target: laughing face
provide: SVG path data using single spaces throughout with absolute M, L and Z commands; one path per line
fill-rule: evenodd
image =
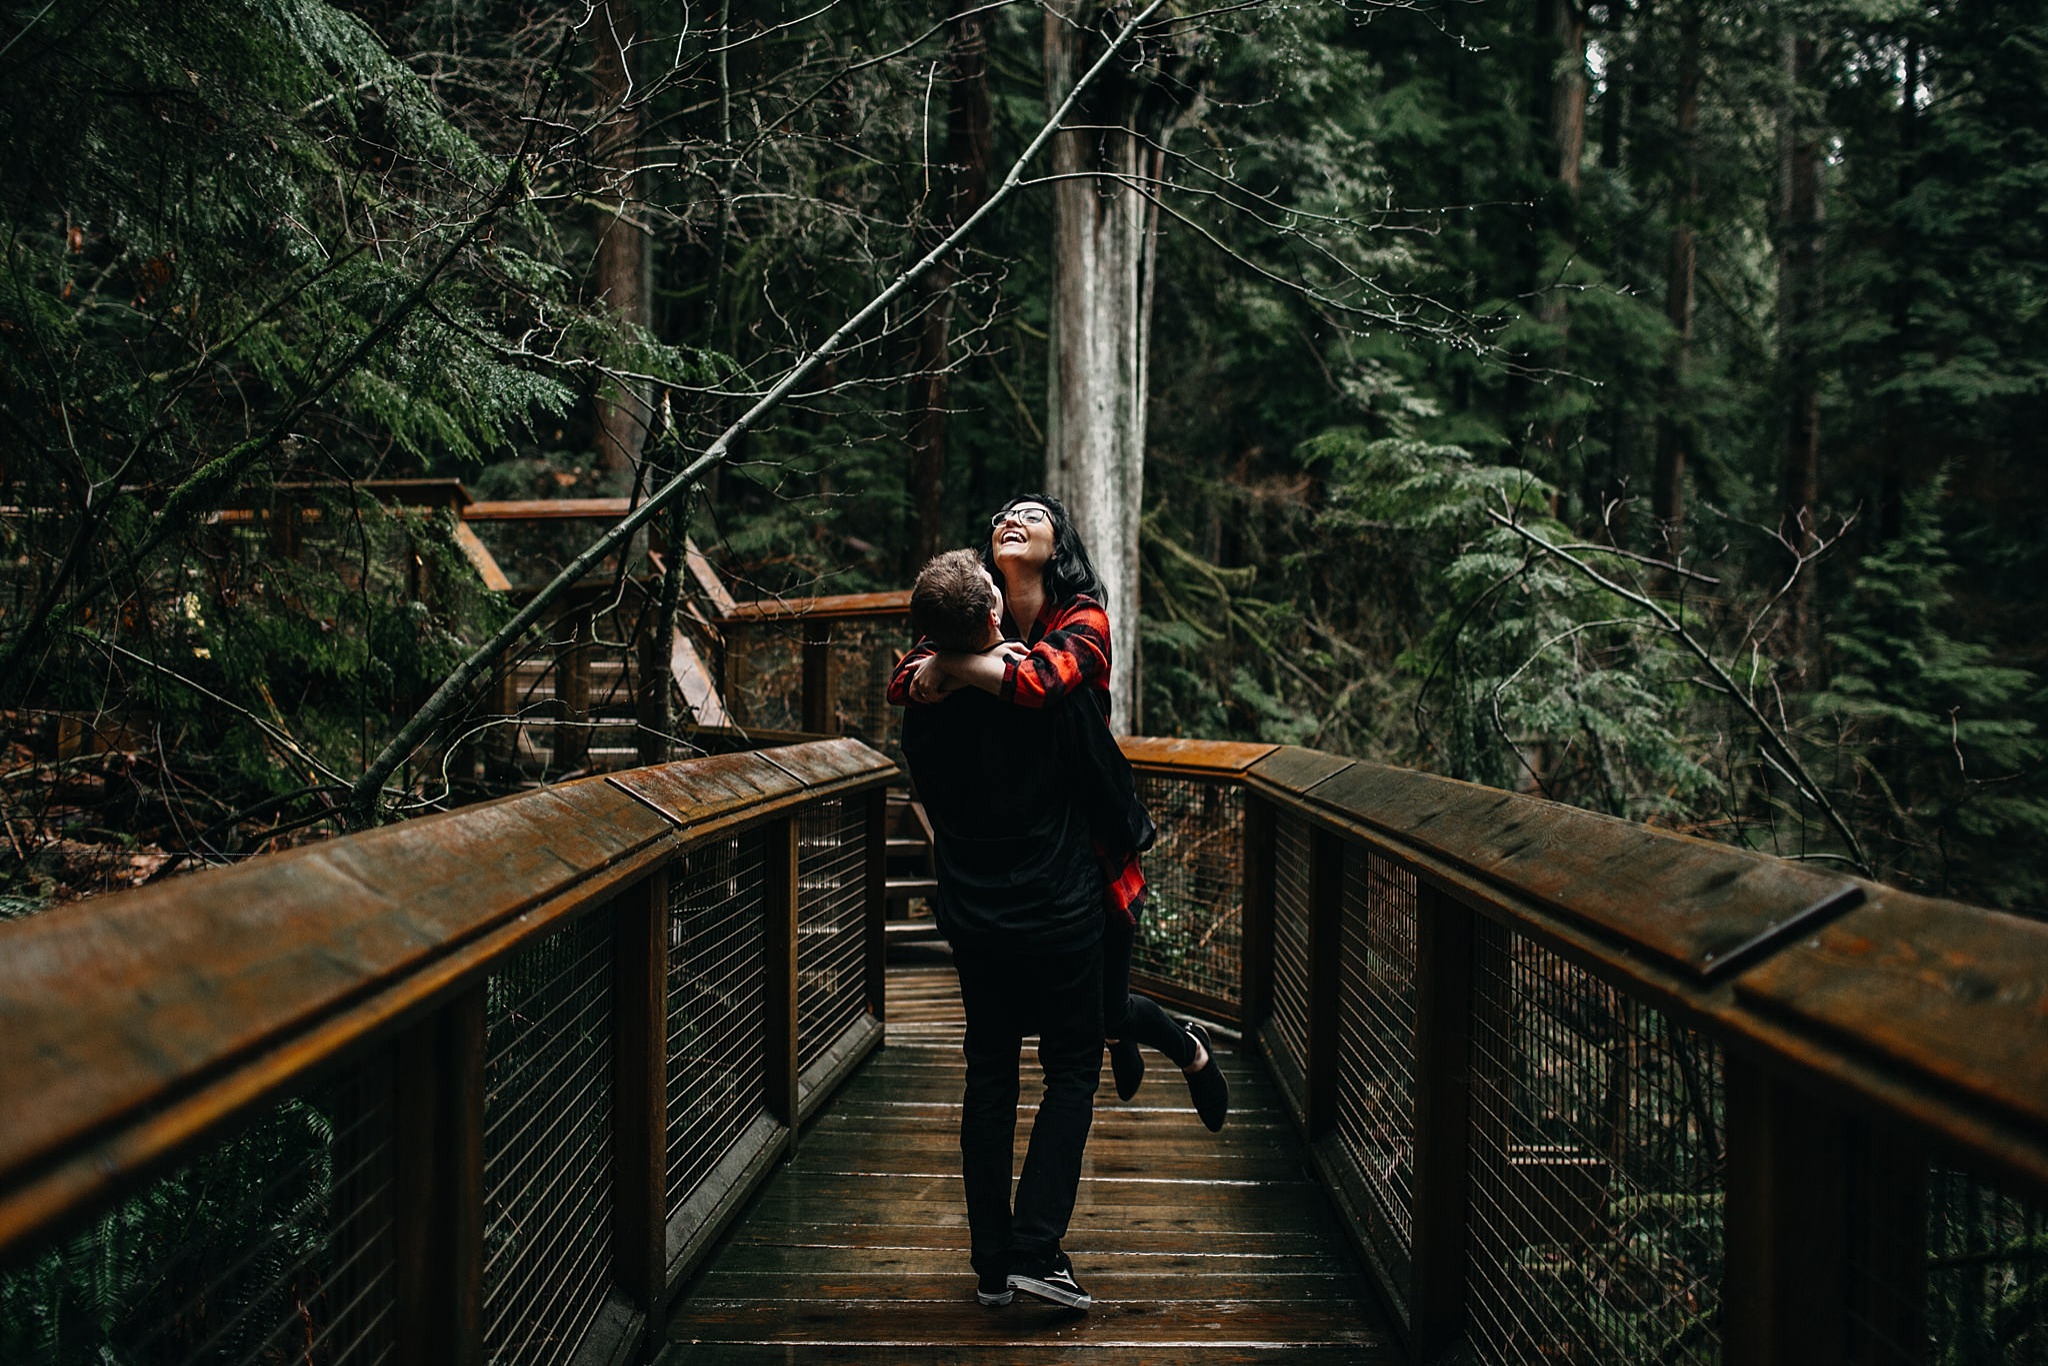
M 1005 580 L 1015 583 L 1017 570 L 1025 570 L 1033 578 L 1039 577 L 1052 557 L 1054 548 L 1054 528 L 1050 511 L 1041 503 L 1026 501 L 1006 509 L 992 520 L 991 548 L 994 559 Z

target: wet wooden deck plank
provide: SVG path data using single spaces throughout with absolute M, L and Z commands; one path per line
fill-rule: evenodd
M 1218 1045 L 1234 1091 L 1231 1122 L 1220 1136 L 1201 1128 L 1176 1070 L 1151 1054 L 1147 1082 L 1131 1103 L 1116 1100 L 1106 1067 L 1078 1204 L 1066 1245 L 1097 1306 L 1083 1314 L 1028 1299 L 992 1311 L 974 1303 L 958 1168 L 957 1129 L 962 1077 L 958 992 L 949 966 L 892 967 L 889 1039 L 804 1135 L 796 1158 L 773 1179 L 673 1313 L 665 1366 L 874 1363 L 1118 1366 L 1233 1366 L 1248 1362 L 1391 1363 L 1400 1356 L 1347 1243 L 1308 1173 L 1272 1086 L 1255 1065 Z M 1019 1115 L 1019 1165 L 1031 1119 L 1028 1104 Z M 1027 1050 L 1025 1096 L 1030 1098 L 1032 1069 Z

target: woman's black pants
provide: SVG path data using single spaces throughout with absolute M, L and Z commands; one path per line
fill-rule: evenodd
M 1108 1039 L 1128 1039 L 1154 1048 L 1183 1069 L 1194 1061 L 1198 1049 L 1194 1037 L 1150 998 L 1129 992 L 1130 965 L 1136 929 L 1128 917 L 1112 908 L 1106 912 L 1103 942 L 1104 1037 Z

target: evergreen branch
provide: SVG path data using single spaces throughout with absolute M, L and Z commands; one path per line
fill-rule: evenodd
M 838 352 L 843 344 L 942 262 L 1024 183 L 1023 171 L 1052 138 L 1081 97 L 1165 0 L 1153 0 L 1128 22 L 1074 86 L 1015 161 L 999 188 L 956 228 L 803 357 L 693 461 L 575 557 L 497 632 L 453 670 L 370 764 L 351 790 L 351 819 L 362 825 L 374 821 L 385 781 L 439 725 L 441 717 L 502 652 L 538 620 L 551 604 L 666 506 L 693 489 L 702 475 L 726 459 L 736 442 Z
M 1790 744 L 1764 714 L 1748 691 L 1740 687 L 1716 657 L 1678 620 L 1651 597 L 1612 580 L 1568 550 L 1541 537 L 1515 519 L 1487 507 L 1487 516 L 1540 550 L 1570 565 L 1596 585 L 1651 614 L 1659 627 L 1692 653 L 1752 720 L 1767 746 L 1764 756 L 1817 805 L 1850 852 L 1855 866 L 1866 876 L 1874 876 L 1861 843 Z
M 319 381 L 293 401 L 262 435 L 245 440 L 192 473 L 174 489 L 146 531 L 117 563 L 61 604 L 52 603 L 23 626 L 0 657 L 0 692 L 25 682 L 23 664 L 52 630 L 86 603 L 142 567 L 148 556 L 174 535 L 180 534 L 240 483 L 261 457 L 284 442 L 301 419 L 358 369 L 401 328 L 422 305 L 441 276 L 496 218 L 520 199 L 528 182 L 526 160 L 535 127 L 530 122 L 518 150 L 509 160 L 503 181 L 488 203 L 420 277 L 410 292 Z M 568 44 L 565 39 L 559 58 L 567 58 Z M 538 99 L 543 104 L 549 92 L 544 88 Z

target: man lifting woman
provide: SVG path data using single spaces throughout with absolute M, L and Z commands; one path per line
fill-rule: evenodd
M 1146 887 L 1138 856 L 1152 833 L 1128 767 L 1107 728 L 1110 624 L 1087 552 L 1057 499 L 1026 494 L 996 513 L 985 550 L 950 552 L 926 566 L 912 592 L 912 627 L 922 637 L 891 677 L 889 701 L 906 707 L 903 749 L 937 836 L 937 920 L 953 946 L 966 1016 L 967 1079 L 961 1137 L 973 1259 L 983 1304 L 1005 1304 L 1017 1289 L 1078 1309 L 1092 1304 L 1059 1246 L 1072 1211 L 1106 1041 L 1119 1096 L 1129 1100 L 1143 1079 L 1142 1042 L 1182 1068 L 1196 1112 L 1213 1132 L 1226 1122 L 1229 1090 L 1202 1026 L 1177 1023 L 1152 1001 L 1129 991 L 1130 956 Z M 1010 1184 L 1021 1040 L 1037 1033 L 1046 1085 L 1012 1206 Z

